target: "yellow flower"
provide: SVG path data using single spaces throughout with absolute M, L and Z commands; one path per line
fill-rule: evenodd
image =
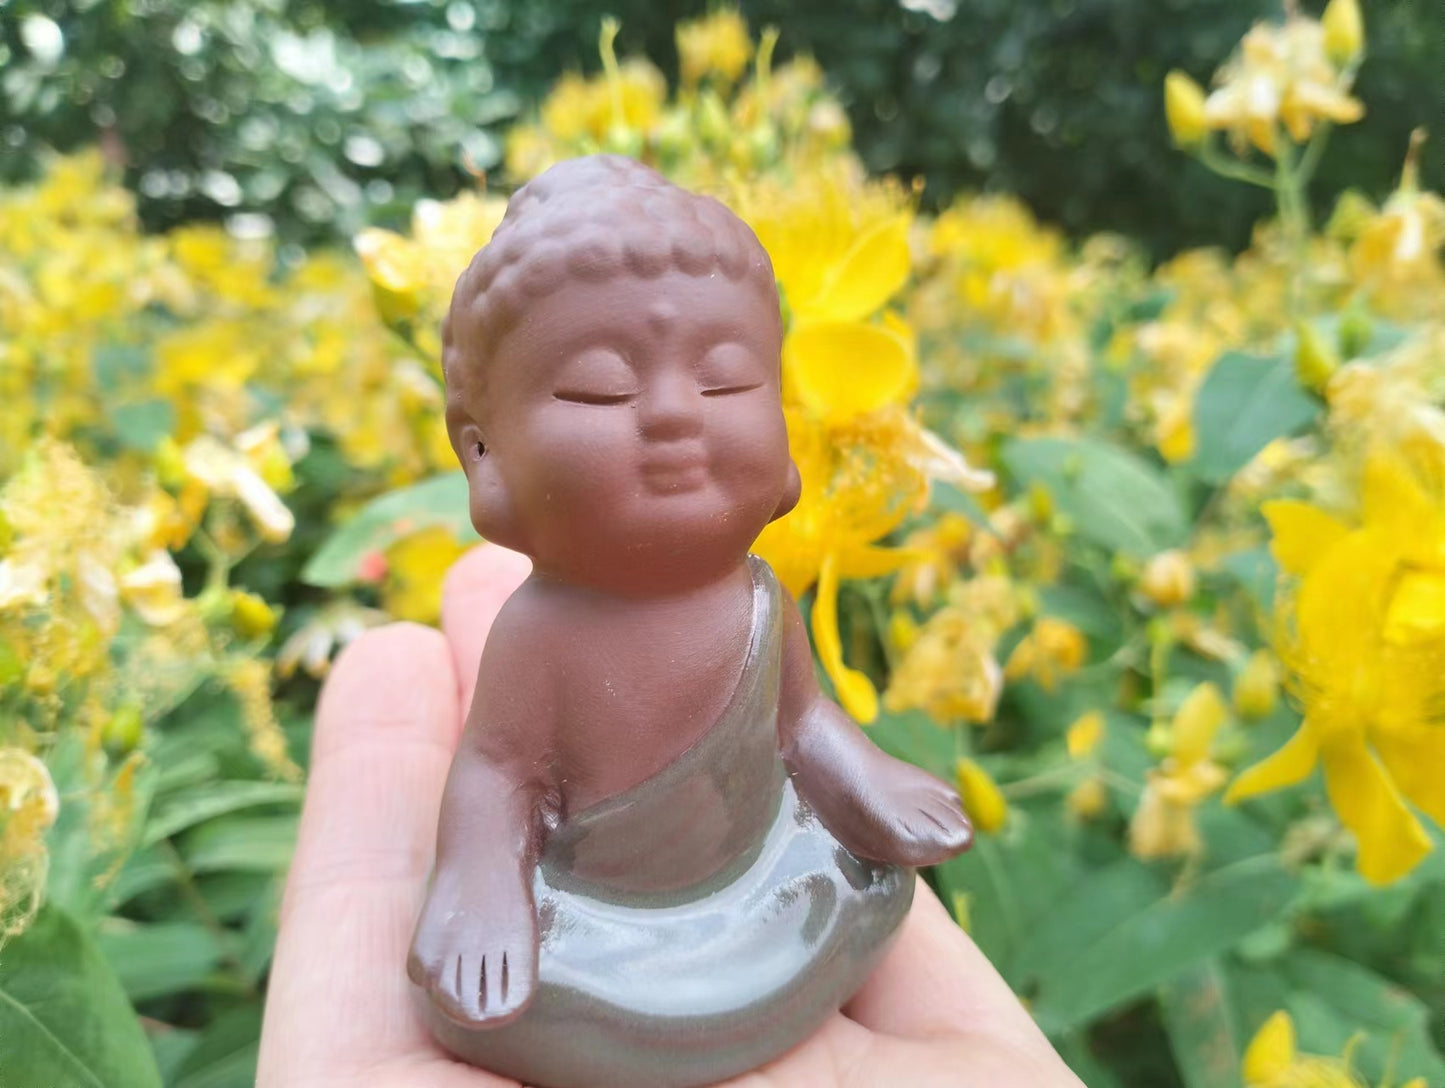
M 1106 729 L 1106 723 L 1102 713 L 1096 710 L 1087 712 L 1070 725 L 1066 733 L 1066 743 L 1069 756 L 1075 759 L 1083 759 L 1093 754 L 1103 740 Z
M 148 624 L 155 626 L 165 626 L 174 622 L 186 612 L 187 604 L 182 594 L 180 571 L 167 551 L 158 550 L 151 553 L 145 562 L 124 574 L 120 580 L 120 593 L 123 600 Z
M 892 713 L 911 708 L 921 709 L 945 725 L 956 721 L 983 723 L 991 720 L 1003 685 L 1002 671 L 994 656 L 997 633 L 985 619 L 972 610 L 950 604 L 929 618 L 893 672 L 884 703 Z
M 332 654 L 352 641 L 366 630 L 386 623 L 390 618 L 385 612 L 364 607 L 349 598 L 342 598 L 321 608 L 316 615 L 287 638 L 277 653 L 275 663 L 277 673 L 283 678 L 293 675 L 298 666 L 316 679 L 322 679 L 329 670 Z
M 740 76 L 751 58 L 753 48 L 745 20 L 736 9 L 722 9 L 704 18 L 678 24 L 675 33 L 681 77 L 685 85 L 693 85 L 711 74 L 729 85 Z
M 1241 1071 L 1246 1088 L 1363 1088 L 1362 1082 L 1351 1073 L 1347 1060 L 1300 1055 L 1297 1050 L 1293 1021 L 1287 1012 L 1282 1010 L 1274 1013 L 1260 1028 L 1246 1049 Z
M 1032 631 L 1015 646 L 1005 667 L 1005 676 L 1012 681 L 1029 675 L 1046 690 L 1053 691 L 1061 678 L 1078 670 L 1087 656 L 1088 646 L 1086 638 L 1078 628 L 1066 621 L 1053 617 L 1041 617 L 1035 623 Z
M 1184 700 L 1169 726 L 1166 754 L 1160 765 L 1149 772 L 1144 791 L 1129 828 L 1129 848 L 1135 856 L 1145 860 L 1196 854 L 1203 848 L 1193 810 L 1223 785 L 1227 774 L 1210 758 L 1215 736 L 1229 714 L 1221 695 L 1213 684 L 1203 683 L 1195 687 Z
M 903 545 L 919 557 L 901 567 L 891 592 L 891 599 L 896 605 L 907 600 L 927 607 L 954 582 L 958 572 L 958 566 L 967 559 L 973 526 L 967 518 L 959 514 L 944 513 L 935 524 L 909 534 Z
M 1376 450 L 1366 462 L 1362 486 L 1362 521 L 1354 527 L 1309 504 L 1291 501 L 1266 504 L 1276 558 L 1284 570 L 1298 579 L 1298 588 L 1286 598 L 1286 621 L 1275 646 L 1304 708 L 1304 723 L 1285 746 L 1235 779 L 1225 800 L 1235 802 L 1300 782 L 1320 765 L 1332 807 L 1357 839 L 1359 872 L 1372 883 L 1385 884 L 1407 874 L 1431 849 L 1430 837 L 1405 802 L 1412 802 L 1439 824 L 1445 825 L 1445 729 L 1439 708 L 1445 700 L 1445 626 L 1438 607 L 1445 598 L 1445 502 L 1428 493 L 1397 453 Z
M 974 760 L 965 758 L 958 761 L 956 772 L 957 785 L 964 809 L 976 829 L 985 833 L 991 833 L 1000 829 L 1006 821 L 1008 813 L 1008 803 L 993 778 Z
M 55 823 L 59 810 L 59 796 L 48 769 L 36 756 L 18 747 L 0 747 L 0 941 L 24 930 L 38 910 L 44 890 L 48 858 L 44 838 L 45 831 Z
M 1169 608 L 1185 603 L 1193 597 L 1195 589 L 1195 575 L 1192 563 L 1184 552 L 1175 549 L 1156 554 L 1146 563 L 1139 581 L 1139 588 L 1146 598 L 1161 608 Z
M 1205 98 L 1202 89 L 1185 73 L 1175 70 L 1167 75 L 1165 83 L 1166 116 L 1171 133 L 1176 143 L 1183 147 L 1191 147 L 1201 142 L 1207 131 L 1205 116 Z
M 470 546 L 459 541 L 448 528 L 437 526 L 404 536 L 386 550 L 387 573 L 382 592 L 382 602 L 387 612 L 399 619 L 430 624 L 436 623 L 440 615 L 442 585 L 447 570 Z
M 968 488 L 992 479 L 975 471 L 941 439 L 920 427 L 905 407 L 918 382 L 913 331 L 893 314 L 870 320 L 902 286 L 911 270 L 907 234 L 912 215 L 898 190 L 865 183 L 859 174 L 842 166 L 806 175 L 794 187 L 754 186 L 739 195 L 742 213 L 769 251 L 791 318 L 783 348 L 783 385 L 791 451 L 804 485 L 795 511 L 767 527 L 754 546 L 795 595 L 818 582 L 812 629 L 820 657 L 846 709 L 863 723 L 877 716 L 877 694 L 868 678 L 844 665 L 837 623 L 836 588 L 842 578 L 877 577 L 919 557 L 915 549 L 882 549 L 875 544 L 925 501 L 930 479 L 946 479 Z
M 1372 291 L 1372 301 L 1386 304 L 1386 312 L 1411 311 L 1391 296 L 1405 295 L 1408 303 L 1416 292 L 1423 296 L 1423 306 L 1435 305 L 1437 313 L 1440 292 L 1445 279 L 1438 256 L 1445 239 L 1445 200 L 1435 193 L 1420 188 L 1418 163 L 1425 137 L 1423 130 L 1414 130 L 1399 184 L 1377 214 L 1364 202 L 1358 211 L 1349 258 L 1354 277 Z
M 1318 21 L 1294 14 L 1282 25 L 1256 24 L 1243 38 L 1238 56 L 1220 71 L 1221 85 L 1207 97 L 1204 107 L 1205 122 L 1211 130 L 1229 129 L 1237 144 L 1251 143 L 1266 155 L 1275 156 L 1278 130 L 1281 124 L 1296 143 L 1307 140 L 1317 122 L 1323 120 L 1344 124 L 1358 121 L 1364 114 L 1362 103 L 1348 95 L 1350 74 L 1338 71 L 1325 51 L 1325 32 Z
M 234 499 L 245 509 L 263 538 L 271 542 L 285 541 L 294 529 L 295 517 L 242 452 L 209 435 L 202 435 L 188 444 L 182 452 L 184 468 L 187 475 L 213 495 Z

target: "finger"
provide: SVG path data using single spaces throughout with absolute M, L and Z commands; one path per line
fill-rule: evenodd
M 410 935 L 434 849 L 438 808 L 460 714 L 450 649 L 440 632 L 413 624 L 397 624 L 367 632 L 343 652 L 322 692 L 316 720 L 310 778 L 293 864 L 289 875 L 266 1011 L 261 1084 L 300 1084 L 308 1072 L 328 1074 L 430 1045 L 410 1010 L 404 967 Z
M 866 1027 L 885 1034 L 917 1038 L 960 1033 L 984 1033 L 1033 1042 L 1041 1035 L 1013 992 L 972 940 L 957 926 L 927 884 L 918 877 L 914 903 L 899 936 L 869 980 L 844 1009 L 846 1015 Z
M 464 717 L 470 705 L 476 684 L 480 659 L 487 633 L 502 606 L 531 571 L 531 561 L 525 556 L 493 544 L 483 544 L 471 550 L 453 565 L 446 578 L 443 591 L 442 628 L 452 649 L 459 686 L 459 704 Z

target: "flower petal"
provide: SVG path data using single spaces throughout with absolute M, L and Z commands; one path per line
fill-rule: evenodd
M 1385 618 L 1383 636 L 1386 642 L 1403 645 L 1439 638 L 1445 631 L 1445 574 L 1429 571 L 1407 571 L 1402 574 L 1390 599 Z
M 1318 743 L 1306 722 L 1282 747 L 1238 776 L 1228 789 L 1224 799 L 1226 804 L 1232 804 L 1267 792 L 1292 786 L 1304 780 L 1313 770 L 1318 758 Z
M 784 363 L 790 386 L 808 409 L 830 421 L 839 423 L 907 399 L 917 383 L 917 364 L 904 339 L 887 329 L 855 322 L 798 325 L 788 336 L 784 346 Z
M 1304 575 L 1332 544 L 1343 538 L 1349 530 L 1345 524 L 1317 507 L 1299 500 L 1277 500 L 1262 504 L 1261 511 L 1270 525 L 1272 534 L 1271 551 L 1283 570 L 1291 574 Z
M 956 776 L 959 792 L 964 808 L 975 827 L 981 832 L 991 833 L 1001 828 L 1006 821 L 1009 809 L 1008 803 L 997 784 L 987 771 L 974 760 L 965 758 L 958 761 L 956 768 Z
M 1408 874 L 1432 848 L 1431 840 L 1418 819 L 1410 812 L 1388 775 L 1358 733 L 1343 733 L 1320 751 L 1330 802 L 1343 823 L 1354 832 L 1358 846 L 1357 869 L 1366 880 L 1375 885 L 1387 884 Z
M 1438 825 L 1445 829 L 1445 729 L 1438 726 L 1426 726 L 1414 729 L 1378 730 L 1371 735 L 1371 744 L 1400 792 L 1412 803 L 1424 812 Z
M 799 316 L 808 320 L 843 322 L 857 321 L 877 311 L 903 286 L 909 274 L 911 261 L 907 238 L 911 215 L 906 213 L 879 221 L 859 236 L 837 265 L 829 270 L 816 296 L 800 304 Z
M 1178 763 L 1186 768 L 1207 759 L 1215 735 L 1228 716 L 1228 708 L 1219 690 L 1213 683 L 1205 682 L 1194 687 L 1184 700 L 1172 722 L 1171 754 Z
M 1296 1046 L 1294 1025 L 1288 1013 L 1281 1010 L 1274 1013 L 1260 1028 L 1248 1046 L 1242 1064 L 1243 1079 L 1248 1086 L 1276 1084 L 1281 1076 L 1288 1073 L 1296 1058 Z
M 866 724 L 876 719 L 878 711 L 878 693 L 866 675 L 845 665 L 843 661 L 837 615 L 838 568 L 837 555 L 830 551 L 823 559 L 819 573 L 816 595 L 812 612 L 812 631 L 820 662 L 833 682 L 841 707 L 858 722 Z

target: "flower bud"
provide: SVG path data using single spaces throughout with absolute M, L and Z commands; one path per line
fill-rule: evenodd
M 1004 824 L 1008 813 L 1008 803 L 994 781 L 982 767 L 971 759 L 963 759 L 958 762 L 956 770 L 958 788 L 967 814 L 975 828 L 982 832 L 989 833 L 996 831 Z
M 139 746 L 144 733 L 144 720 L 139 710 L 133 706 L 123 706 L 116 711 L 105 724 L 102 735 L 102 742 L 107 752 L 113 757 L 125 756 Z
M 1235 679 L 1232 694 L 1232 702 L 1235 710 L 1243 719 L 1258 719 L 1268 716 L 1276 707 L 1279 685 L 1278 670 L 1274 659 L 1270 652 L 1262 649 L 1255 652 Z
M 1077 819 L 1085 821 L 1091 820 L 1101 815 L 1107 806 L 1109 800 L 1107 787 L 1101 777 L 1094 775 L 1080 782 L 1066 797 L 1065 806 L 1068 812 Z
M 1205 116 L 1205 97 L 1201 88 L 1185 73 L 1175 70 L 1169 73 L 1165 82 L 1165 96 L 1166 116 L 1171 133 L 1177 145 L 1187 148 L 1201 143 L 1207 132 Z
M 1316 327 L 1302 321 L 1296 328 L 1298 340 L 1295 357 L 1295 367 L 1297 379 L 1303 387 L 1313 392 L 1322 394 L 1340 364 L 1338 356 L 1334 349 Z
M 1069 726 L 1066 735 L 1066 743 L 1069 756 L 1075 759 L 1086 758 L 1094 752 L 1102 741 L 1105 733 L 1106 723 L 1102 713 L 1094 709 L 1082 715 Z
M 153 456 L 158 478 L 162 485 L 171 488 L 180 488 L 190 477 L 185 465 L 183 452 L 173 438 L 169 435 L 162 438 L 156 445 Z
M 231 609 L 230 622 L 234 629 L 245 638 L 254 638 L 269 634 L 275 627 L 279 617 L 277 612 L 262 597 L 247 591 L 236 591 L 231 599 Z
M 1356 59 L 1363 50 L 1365 40 L 1362 16 L 1357 0 L 1330 0 L 1321 18 L 1326 53 L 1337 65 L 1344 66 Z
M 1146 564 L 1140 578 L 1139 589 L 1151 602 L 1163 609 L 1186 603 L 1195 593 L 1195 573 L 1191 562 L 1184 552 L 1174 549 L 1154 555 Z

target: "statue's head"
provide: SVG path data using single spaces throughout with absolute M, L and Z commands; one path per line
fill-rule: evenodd
M 572 582 L 641 593 L 689 584 L 737 562 L 767 522 L 795 504 L 800 484 L 788 451 L 780 394 L 781 315 L 770 259 L 749 227 L 719 202 L 675 187 L 649 168 L 617 156 L 597 156 L 560 163 L 516 192 L 496 233 L 459 278 L 443 332 L 448 431 L 470 483 L 472 521 L 482 536 L 531 555 L 539 571 Z

